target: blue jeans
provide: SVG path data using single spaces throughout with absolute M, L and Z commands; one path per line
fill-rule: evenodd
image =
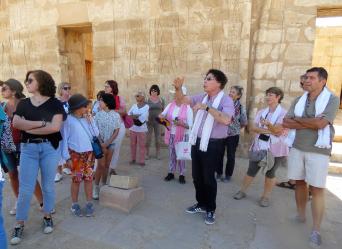
M 55 188 L 54 179 L 58 162 L 60 158 L 60 153 L 59 149 L 54 149 L 49 141 L 45 143 L 22 143 L 21 146 L 20 162 L 19 183 L 19 193 L 17 205 L 16 221 L 27 221 L 31 199 L 34 191 L 39 169 L 41 170 L 41 181 L 43 196 L 43 208 L 44 213 L 50 213 L 54 207 L 55 203 Z
M 2 249 L 6 249 L 7 247 L 7 237 L 5 232 L 3 219 L 2 214 L 2 193 L 4 182 L 2 181 L 0 181 L 0 248 Z

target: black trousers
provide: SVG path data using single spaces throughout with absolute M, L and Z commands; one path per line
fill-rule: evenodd
M 224 148 L 225 139 L 210 139 L 209 142 L 208 147 L 206 152 L 200 151 L 200 139 L 197 139 L 196 144 L 192 148 L 191 152 L 192 158 L 192 173 L 193 181 L 196 193 L 196 199 L 199 205 L 204 208 L 208 211 L 216 211 L 216 206 L 217 184 L 215 176 L 215 172 L 220 162 L 220 157 Z
M 222 152 L 222 154 L 220 158 L 220 162 L 218 165 L 217 171 L 216 171 L 218 175 L 223 175 L 224 159 L 225 146 L 227 149 L 227 159 L 225 172 L 225 176 L 232 176 L 235 166 L 235 157 L 236 151 L 239 141 L 239 135 L 234 135 L 236 136 L 230 136 L 225 139 L 225 143 L 224 148 Z

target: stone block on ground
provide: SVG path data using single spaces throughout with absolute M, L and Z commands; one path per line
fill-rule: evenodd
M 133 207 L 134 207 L 140 202 L 145 199 L 144 198 L 144 192 L 142 187 L 140 187 L 132 189 L 124 189 L 116 188 L 109 186 L 103 186 L 100 190 L 99 201 L 100 199 L 100 205 L 103 206 L 111 208 L 118 209 L 127 213 L 129 213 Z
M 113 175 L 112 175 L 110 179 L 109 185 L 112 187 L 114 187 L 124 189 L 130 189 L 137 188 L 138 186 L 139 181 L 138 177 L 127 176 Z

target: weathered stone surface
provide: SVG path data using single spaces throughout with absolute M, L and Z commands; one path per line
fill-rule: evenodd
M 130 189 L 137 188 L 139 183 L 139 181 L 138 177 L 127 176 L 117 175 L 112 175 L 110 179 L 110 181 L 109 186 L 124 189 Z
M 100 205 L 107 207 L 112 208 L 118 209 L 127 213 L 129 213 L 133 207 L 134 207 L 140 202 L 144 200 L 144 193 L 143 188 L 139 187 L 139 188 L 124 190 L 126 189 L 121 189 L 108 186 L 103 186 L 100 190 L 99 201 L 100 199 Z

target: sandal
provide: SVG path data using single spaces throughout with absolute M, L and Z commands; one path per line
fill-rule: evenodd
M 289 181 L 287 181 L 285 182 L 278 183 L 275 185 L 282 188 L 295 189 L 295 184 L 293 184 Z

